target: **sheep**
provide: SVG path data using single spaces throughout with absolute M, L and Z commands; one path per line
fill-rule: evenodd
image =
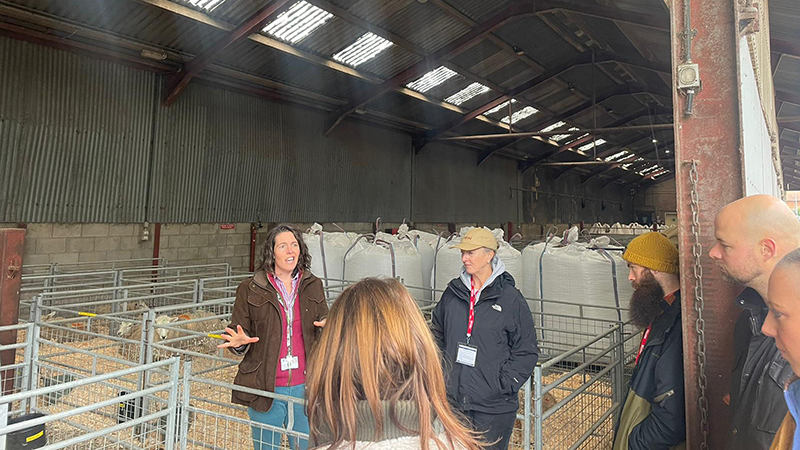
M 218 352 L 217 345 L 219 341 L 215 338 L 207 335 L 220 332 L 227 326 L 224 321 L 215 318 L 213 313 L 200 309 L 188 313 L 175 316 L 160 315 L 155 317 L 154 324 L 153 343 L 158 344 L 165 340 L 167 346 L 205 354 L 214 354 Z M 117 336 L 131 340 L 139 341 L 141 337 L 141 324 L 130 322 L 122 322 L 117 331 Z M 127 360 L 138 361 L 139 351 L 137 346 L 129 344 L 120 345 L 119 353 Z M 153 349 L 153 361 L 169 358 L 176 353 L 160 347 Z M 180 328 L 186 331 L 203 334 L 197 335 L 167 328 L 163 326 Z M 187 320 L 208 318 L 209 319 L 192 322 L 186 322 Z M 173 342 L 169 342 L 178 338 L 189 338 Z
M 196 335 L 192 338 L 168 344 L 168 345 L 199 353 L 214 354 L 218 352 L 217 345 L 220 342 L 215 338 L 208 335 L 221 332 L 226 327 L 226 323 L 220 319 L 214 318 L 214 314 L 205 310 L 199 309 L 194 311 L 175 317 L 170 320 L 170 325 L 195 333 L 202 333 L 202 336 Z M 175 330 L 162 329 L 158 330 L 163 340 L 171 340 L 177 338 L 190 336 L 190 333 L 185 333 Z M 208 319 L 189 322 L 185 321 L 207 318 Z
M 124 322 L 119 325 L 116 333 L 118 337 L 141 342 L 142 327 L 140 322 Z M 125 359 L 129 361 L 138 362 L 140 349 L 138 345 L 127 343 L 122 343 L 118 349 L 119 354 Z M 164 359 L 173 356 L 159 348 L 153 350 L 153 361 Z M 163 325 L 168 323 L 174 318 L 164 315 L 160 315 L 155 318 L 155 325 Z M 157 328 L 155 333 L 153 333 L 153 343 L 157 344 L 166 337 L 161 333 L 167 330 Z

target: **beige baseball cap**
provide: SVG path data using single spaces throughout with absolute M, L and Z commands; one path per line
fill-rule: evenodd
M 484 228 L 472 228 L 462 239 L 460 243 L 450 247 L 452 248 L 456 248 L 467 251 L 471 251 L 480 248 L 487 248 L 493 250 L 498 250 L 498 244 L 496 239 L 492 232 Z

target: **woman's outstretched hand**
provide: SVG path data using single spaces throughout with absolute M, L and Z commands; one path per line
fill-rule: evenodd
M 249 337 L 242 329 L 241 325 L 237 325 L 237 330 L 235 331 L 227 326 L 225 329 L 225 334 L 220 335 L 226 342 L 216 346 L 219 348 L 237 348 L 247 344 L 254 343 L 259 341 L 259 337 Z

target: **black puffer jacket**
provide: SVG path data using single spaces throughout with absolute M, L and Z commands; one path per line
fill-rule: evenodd
M 520 292 L 516 289 L 513 277 L 505 271 L 484 288 L 475 307 L 475 319 L 470 344 L 478 348 L 475 368 L 456 363 L 458 344 L 465 342 L 469 310 L 470 292 L 459 277 L 451 281 L 433 312 L 433 333 L 443 354 L 448 398 L 455 407 L 463 411 L 476 411 L 491 414 L 507 413 L 518 409 L 518 391 L 532 373 L 538 359 L 538 348 L 535 329 L 530 308 Z

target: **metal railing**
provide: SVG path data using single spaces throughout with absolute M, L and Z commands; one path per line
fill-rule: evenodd
M 176 412 L 177 448 L 250 448 L 252 423 L 245 408 L 230 403 L 231 390 L 255 393 L 231 384 L 241 359 L 215 348 L 222 328 L 229 323 L 237 286 L 251 274 L 225 275 L 202 276 L 219 269 L 218 265 L 201 265 L 179 272 L 157 267 L 158 282 L 153 282 L 153 268 L 117 270 L 115 286 L 85 289 L 41 291 L 34 299 L 30 324 L 20 325 L 31 353 L 19 357 L 21 368 L 27 366 L 27 384 L 20 381 L 22 388 L 35 389 L 46 379 L 50 383 L 109 373 L 141 365 L 157 364 L 177 356 L 183 366 L 180 405 L 186 413 Z M 541 347 L 540 363 L 520 393 L 520 408 L 511 447 L 517 449 L 604 448 L 610 441 L 614 423 L 623 402 L 632 367 L 638 331 L 616 319 L 628 314 L 624 308 L 528 299 Z M 148 388 L 168 375 L 162 367 L 115 384 L 118 391 Z M 164 398 L 153 396 L 137 400 L 138 418 L 151 413 L 150 405 L 165 405 Z M 329 303 L 354 280 L 327 280 L 327 295 Z M 264 427 L 295 439 L 307 439 L 303 434 L 289 429 Z M 417 299 L 422 312 L 428 319 L 436 303 Z M 80 407 L 80 402 L 63 399 L 57 403 L 70 408 Z M 18 403 L 14 411 L 36 411 L 30 401 L 23 409 Z M 120 448 L 146 448 L 130 442 Z M 260 392 L 256 395 L 278 398 L 274 393 Z M 139 428 L 145 433 L 153 424 Z M 167 315 L 168 322 L 156 320 Z M 14 348 L 22 353 L 22 344 Z

